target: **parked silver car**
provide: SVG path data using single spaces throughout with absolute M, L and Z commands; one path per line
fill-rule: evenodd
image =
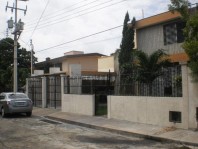
M 26 94 L 17 92 L 17 93 L 10 92 L 8 93 L 1 93 L 0 96 L 0 110 L 2 117 L 4 117 L 8 114 L 19 113 L 26 113 L 27 116 L 31 116 L 32 114 L 33 104 L 31 100 L 31 98 L 30 100 Z

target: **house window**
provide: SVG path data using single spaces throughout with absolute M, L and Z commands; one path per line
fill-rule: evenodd
M 175 43 L 182 43 L 184 40 L 183 30 L 185 27 L 185 22 L 179 21 L 181 22 L 176 22 L 164 25 L 163 30 L 164 28 L 164 45 L 167 45 Z
M 181 123 L 182 119 L 181 121 L 181 112 L 175 111 L 169 111 L 169 120 L 170 122 Z

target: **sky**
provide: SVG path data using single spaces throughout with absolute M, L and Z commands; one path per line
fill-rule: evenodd
M 31 50 L 30 41 L 31 38 L 34 47 L 35 55 L 38 58 L 38 62 L 44 61 L 49 56 L 51 59 L 63 56 L 65 52 L 73 51 L 82 51 L 85 53 L 100 53 L 105 55 L 109 55 L 115 52 L 120 46 L 122 35 L 122 26 L 126 12 L 128 11 L 131 20 L 134 16 L 138 20 L 164 12 L 168 10 L 168 4 L 170 4 L 170 0 L 155 0 L 157 1 L 149 0 L 71 0 L 30 0 L 26 2 L 18 0 L 18 8 L 25 9 L 27 5 L 27 11 L 25 16 L 23 11 L 17 10 L 17 20 L 21 19 L 25 24 L 24 29 L 18 40 L 21 46 L 25 48 L 29 51 Z M 14 0 L 0 0 L 0 39 L 7 37 L 6 31 L 7 29 L 7 22 L 11 17 L 14 18 L 14 13 L 12 13 L 10 9 L 5 10 L 8 1 L 8 6 L 13 6 Z M 8 37 L 13 38 L 12 30 L 8 30 Z M 189 0 L 193 3 L 198 2 L 198 0 Z

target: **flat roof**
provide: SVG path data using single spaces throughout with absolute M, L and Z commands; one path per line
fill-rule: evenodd
M 98 53 L 89 53 L 87 54 L 83 54 L 69 55 L 64 55 L 64 56 L 52 59 L 49 60 L 49 63 L 61 63 L 63 60 L 71 58 L 85 57 L 90 56 L 96 56 L 100 57 L 101 56 L 105 56 L 105 55 Z M 34 65 L 43 65 L 41 64 L 46 63 L 46 61 L 42 61 L 44 62 L 39 62 Z
M 154 25 L 159 24 L 165 22 L 166 22 L 180 18 L 181 18 L 181 14 L 179 12 L 175 11 L 174 12 L 174 13 L 170 11 L 169 11 L 162 13 L 146 18 L 136 21 L 136 29 L 139 29 Z

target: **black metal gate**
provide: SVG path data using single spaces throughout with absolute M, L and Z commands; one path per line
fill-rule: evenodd
M 111 83 L 110 73 L 106 76 L 101 77 L 99 78 L 101 79 L 97 78 L 94 80 L 92 80 L 94 86 L 95 96 L 95 115 L 98 116 L 103 116 L 107 115 L 107 96 L 111 94 L 111 93 L 114 89 L 113 85 L 111 85 L 112 81 Z
M 42 79 L 40 78 L 29 78 L 28 81 L 28 94 L 29 98 L 33 101 L 34 106 L 38 107 L 42 107 Z
M 59 76 L 49 76 L 51 77 L 47 77 L 46 81 L 47 95 L 47 107 L 60 108 L 61 106 L 61 77 Z

